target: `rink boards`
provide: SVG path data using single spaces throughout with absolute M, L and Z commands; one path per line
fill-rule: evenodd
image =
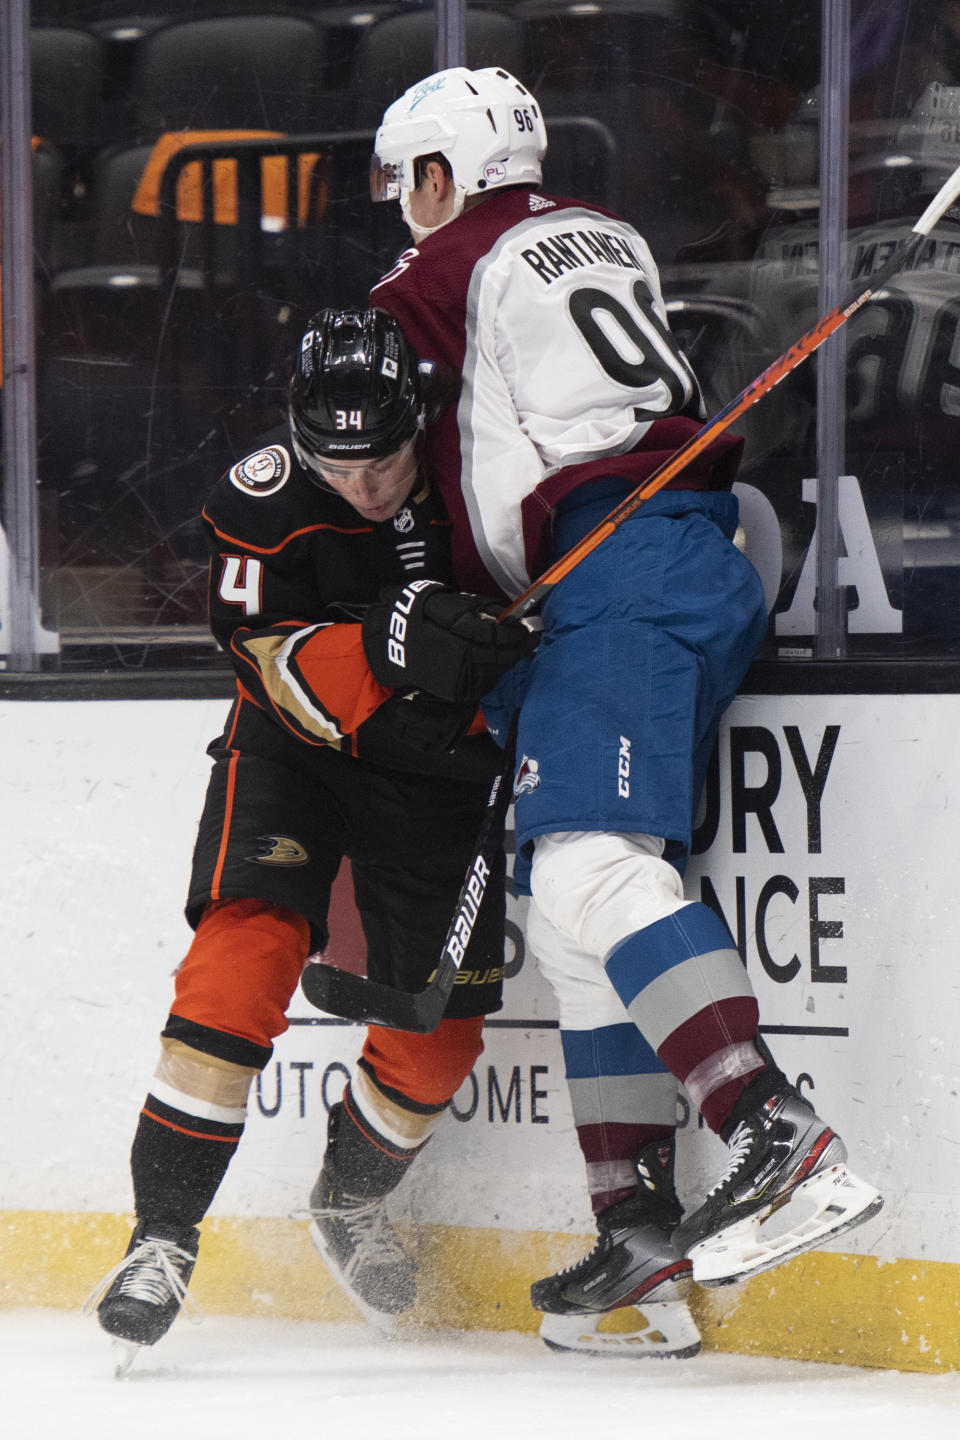
M 688 872 L 688 894 L 720 907 L 737 939 L 760 999 L 763 1028 L 779 1062 L 847 1141 L 853 1167 L 880 1187 L 887 1200 L 882 1215 L 835 1246 L 727 1291 L 699 1295 L 696 1304 L 705 1343 L 713 1348 L 927 1370 L 960 1369 L 956 1264 L 960 1263 L 960 1008 L 955 958 L 960 948 L 954 896 L 960 825 L 950 783 L 960 711 L 958 696 L 740 697 L 728 716 L 698 830 L 702 851 Z M 8 1143 L 1 1190 L 0 1293 L 4 1304 L 76 1305 L 125 1247 L 129 1223 L 128 1150 L 170 995 L 170 976 L 188 941 L 181 905 L 208 765 L 203 749 L 223 721 L 224 702 L 0 702 L 5 765 L 2 786 L 5 966 Z M 508 1330 L 536 1328 L 526 1295 L 532 1279 L 576 1258 L 592 1243 L 581 1162 L 566 1100 L 555 1011 L 522 944 L 522 902 L 512 899 L 506 1006 L 487 1028 L 485 1051 L 437 1136 L 397 1196 L 396 1215 L 421 1257 L 422 1293 L 416 1323 Z M 360 1046 L 361 1030 L 318 1015 L 297 997 L 289 1026 L 252 1096 L 247 1132 L 207 1224 L 194 1289 L 206 1309 L 355 1319 L 311 1250 L 301 1211 L 322 1153 L 326 1115 Z M 679 1181 L 682 1198 L 693 1199 L 722 1168 L 723 1150 L 680 1102 Z

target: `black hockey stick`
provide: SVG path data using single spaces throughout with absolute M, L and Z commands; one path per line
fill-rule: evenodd
M 818 348 L 880 290 L 915 255 L 922 242 L 960 196 L 960 166 L 943 185 L 913 227 L 910 235 L 862 289 L 855 290 L 840 304 L 825 315 L 686 442 L 662 466 L 532 584 L 501 613 L 500 619 L 524 617 L 548 595 L 552 588 L 594 550 L 722 432 Z
M 502 769 L 493 782 L 473 857 L 465 877 L 443 945 L 439 961 L 424 990 L 409 993 L 324 963 L 308 963 L 301 976 L 301 988 L 306 999 L 319 1010 L 366 1024 L 374 1024 L 417 1033 L 432 1033 L 438 1026 L 465 955 L 502 839 L 503 824 L 510 801 L 516 734 L 515 718 L 506 739 Z

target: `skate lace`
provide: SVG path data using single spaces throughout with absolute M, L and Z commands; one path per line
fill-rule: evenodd
M 706 1195 L 707 1200 L 714 1196 L 730 1183 L 743 1167 L 753 1147 L 755 1140 L 754 1132 L 746 1122 L 741 1122 L 734 1131 L 727 1145 L 730 1153 L 727 1168 Z
M 382 1201 L 378 1199 L 370 1202 L 352 1205 L 311 1208 L 308 1213 L 312 1219 L 333 1218 L 344 1224 L 354 1251 L 342 1268 L 347 1280 L 368 1265 L 387 1266 L 408 1262 L 409 1258 L 397 1239 Z
M 84 1302 L 82 1309 L 84 1316 L 91 1313 L 116 1279 L 123 1275 L 119 1293 L 125 1297 L 161 1306 L 174 1297 L 185 1311 L 193 1324 L 200 1324 L 204 1317 L 203 1311 L 190 1294 L 178 1267 L 177 1261 L 193 1264 L 194 1256 L 171 1241 L 149 1238 L 137 1242 L 135 1249 L 121 1260 L 94 1288 Z
M 554 1278 L 558 1280 L 574 1275 L 590 1265 L 604 1248 L 604 1241 L 601 1236 L 595 1243 L 591 1250 L 582 1258 L 558 1271 Z

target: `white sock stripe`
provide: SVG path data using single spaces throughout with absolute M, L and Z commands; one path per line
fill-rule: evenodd
M 369 1126 L 396 1147 L 411 1150 L 416 1149 L 424 1143 L 445 1113 L 425 1114 L 407 1110 L 383 1095 L 362 1069 L 358 1069 L 351 1083 L 351 1091 L 354 1104 Z
M 150 1085 L 150 1093 L 166 1104 L 189 1115 L 226 1124 L 244 1124 L 246 1117 L 246 1107 L 230 1107 L 216 1104 L 182 1092 L 154 1078 Z
M 593 1162 L 586 1163 L 588 1190 L 591 1195 L 623 1188 L 635 1188 L 637 1184 L 637 1172 L 635 1164 L 627 1159 L 611 1161 Z
M 763 1062 L 752 1042 L 746 1041 L 733 1044 L 710 1055 L 692 1070 L 683 1083 L 691 1101 L 699 1110 L 703 1101 L 723 1084 L 750 1074 L 763 1068 Z

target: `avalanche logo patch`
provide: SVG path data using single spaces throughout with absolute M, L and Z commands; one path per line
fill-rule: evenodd
M 536 759 L 524 755 L 515 776 L 513 788 L 514 797 L 518 798 L 521 794 L 533 792 L 540 784 L 539 764 Z
M 265 835 L 257 837 L 257 843 L 264 847 L 264 853 L 245 857 L 250 862 L 287 867 L 304 866 L 309 860 L 309 854 L 302 845 L 291 837 L 279 835 Z
M 286 482 L 291 472 L 290 455 L 282 445 L 275 445 L 256 452 L 234 465 L 229 472 L 229 478 L 232 484 L 245 493 L 266 496 L 277 492 Z

